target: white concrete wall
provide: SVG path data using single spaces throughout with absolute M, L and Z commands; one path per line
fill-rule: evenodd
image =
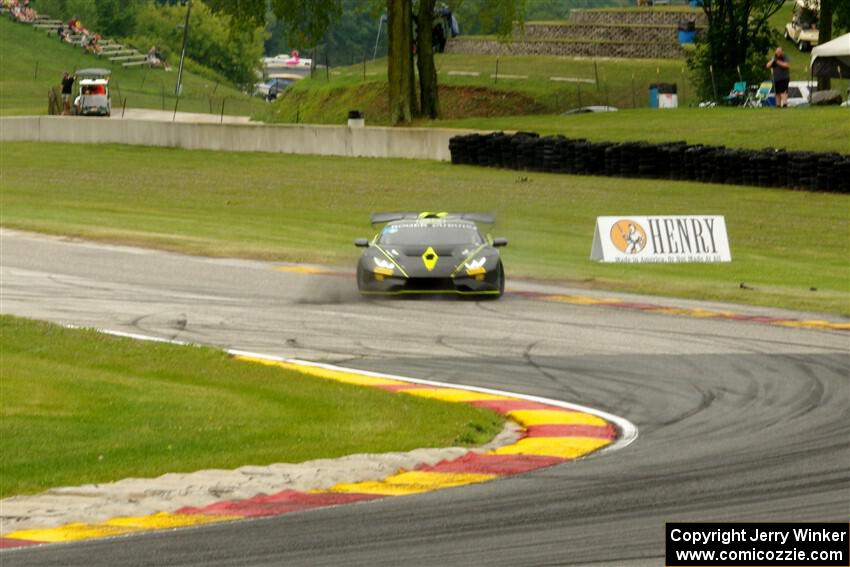
M 349 128 L 345 126 L 305 125 L 215 124 L 109 119 L 90 117 L 37 116 L 33 117 L 0 117 L 0 141 L 31 141 L 77 143 L 109 143 L 214 150 L 388 158 L 406 158 L 450 161 L 449 139 L 456 135 L 466 134 L 473 131 L 424 128 L 395 128 L 379 127 Z

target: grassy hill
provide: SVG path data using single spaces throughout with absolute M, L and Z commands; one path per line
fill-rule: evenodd
M 0 52 L 2 59 L 2 70 L 0 74 L 0 115 L 38 115 L 48 113 L 48 89 L 59 85 L 63 72 L 89 67 L 111 67 L 113 72 L 111 84 L 113 107 L 117 112 L 125 98 L 128 108 L 147 108 L 173 110 L 175 102 L 174 94 L 177 71 L 167 72 L 161 69 L 134 68 L 125 69 L 118 65 L 112 66 L 108 59 L 84 54 L 80 48 L 62 43 L 54 36 L 49 38 L 44 31 L 35 31 L 31 26 L 15 23 L 4 17 L 0 21 Z M 230 86 L 184 71 L 183 86 L 184 96 L 180 99 L 179 110 L 190 112 L 220 112 L 224 100 L 224 113 L 247 115 L 263 108 L 264 102 L 250 97 Z
M 448 53 L 435 56 L 440 81 L 442 116 L 447 119 L 500 116 L 523 114 L 553 114 L 584 105 L 610 105 L 622 108 L 642 107 L 647 104 L 649 83 L 673 82 L 678 84 L 683 104 L 697 102 L 684 62 L 675 60 L 601 59 L 536 56 L 508 56 L 502 57 Z M 349 109 L 364 110 L 370 123 L 388 123 L 389 115 L 386 100 L 386 59 L 378 59 L 362 64 L 336 68 L 327 73 L 321 72 L 296 84 L 261 117 L 270 122 L 344 123 Z

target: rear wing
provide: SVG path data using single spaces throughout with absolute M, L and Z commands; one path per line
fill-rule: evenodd
M 472 212 L 381 212 L 371 214 L 371 223 L 373 226 L 399 220 L 440 219 L 449 219 L 468 220 L 478 224 L 494 225 L 496 221 L 496 216 L 494 213 Z

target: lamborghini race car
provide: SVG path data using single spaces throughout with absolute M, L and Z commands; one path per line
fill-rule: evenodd
M 401 212 L 372 214 L 372 226 L 384 225 L 382 229 L 370 240 L 363 238 L 355 240 L 356 246 L 365 248 L 357 267 L 357 282 L 360 293 L 364 295 L 446 294 L 500 297 L 504 290 L 504 272 L 498 248 L 508 245 L 505 238 L 491 238 L 489 234 L 482 235 L 479 225 L 494 225 L 495 215 L 479 213 L 422 213 Z

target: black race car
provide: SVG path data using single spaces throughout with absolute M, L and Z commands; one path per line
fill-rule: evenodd
M 357 282 L 360 293 L 364 295 L 446 294 L 500 297 L 504 290 L 504 272 L 498 248 L 508 245 L 505 238 L 491 238 L 489 234 L 483 235 L 478 225 L 494 225 L 496 215 L 480 213 L 431 213 L 399 212 L 373 214 L 371 220 L 373 226 L 383 225 L 382 229 L 370 240 L 363 238 L 355 240 L 355 246 L 366 248 L 357 266 Z

